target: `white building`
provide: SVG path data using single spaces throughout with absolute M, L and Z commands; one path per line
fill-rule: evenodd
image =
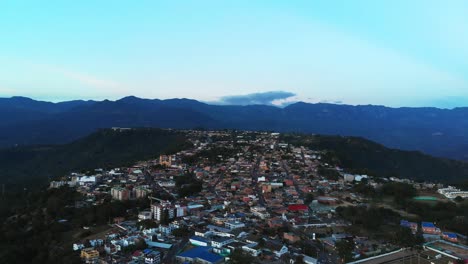
M 226 223 L 225 221 L 225 226 L 231 230 L 232 230 L 245 227 L 245 224 L 241 222 L 237 221 L 227 221 Z
M 261 254 L 261 250 L 257 243 L 253 243 L 251 244 L 247 244 L 249 245 L 242 246 L 242 250 L 245 251 L 254 257 L 256 257 L 260 255 Z
M 157 264 L 161 263 L 161 255 L 159 251 L 153 251 L 145 255 L 145 264 Z
M 267 212 L 265 207 L 254 206 L 256 207 L 252 207 L 250 210 L 253 214 L 254 215 L 261 218 L 262 219 L 266 219 L 270 217 L 270 214 Z
M 144 220 L 148 220 L 152 219 L 152 212 L 150 211 L 143 211 L 138 214 L 138 218 L 140 221 Z
M 163 219 L 163 214 L 166 214 L 167 212 L 168 219 L 174 219 L 176 216 L 176 212 L 175 207 L 171 204 L 167 202 L 163 202 L 165 203 L 157 204 L 153 204 L 151 207 L 151 211 L 153 215 L 153 218 L 157 221 L 161 221 L 162 217 Z
M 438 192 L 446 197 L 450 199 L 453 199 L 459 196 L 459 197 L 466 198 L 468 197 L 468 191 L 463 191 L 454 187 L 450 186 L 448 188 L 444 188 L 438 189 Z
M 234 238 L 228 237 L 216 237 L 212 239 L 211 243 L 212 247 L 219 248 L 221 248 L 230 243 L 234 242 Z
M 187 207 L 185 206 L 176 205 L 175 207 L 176 213 L 176 217 L 182 217 L 186 215 L 187 213 Z

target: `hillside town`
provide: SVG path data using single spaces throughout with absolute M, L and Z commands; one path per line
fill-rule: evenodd
M 138 204 L 121 215 L 108 220 L 106 225 L 82 225 L 82 236 L 76 237 L 70 246 L 85 263 L 127 263 L 131 264 L 186 263 L 216 264 L 221 263 L 382 263 L 461 263 L 468 260 L 467 234 L 444 224 L 424 219 L 422 215 L 399 207 L 398 194 L 374 198 L 376 190 L 408 186 L 417 193 L 410 198 L 414 203 L 427 204 L 442 202 L 458 203 L 468 198 L 468 191 L 438 183 L 420 182 L 392 177 L 378 177 L 360 172 L 347 171 L 332 163 L 326 152 L 312 149 L 306 145 L 295 145 L 278 133 L 239 131 L 203 131 L 189 130 L 185 132 L 193 147 L 174 153 L 165 153 L 153 159 L 139 162 L 129 167 L 106 169 L 97 168 L 93 171 L 74 172 L 50 182 L 50 189 L 70 187 L 82 194 L 72 207 L 78 208 L 99 206 L 109 199 L 114 203 L 134 201 Z M 378 236 L 380 228 L 401 232 L 401 236 Z M 358 213 L 370 218 L 380 226 L 365 225 L 370 220 L 357 218 Z M 71 219 L 61 219 L 65 223 Z

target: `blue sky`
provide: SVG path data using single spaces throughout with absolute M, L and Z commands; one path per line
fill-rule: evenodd
M 425 0 L 351 1 L 299 1 L 250 0 L 222 1 L 180 1 L 176 0 L 128 1 L 111 0 L 43 1 L 6 0 L 0 2 L 0 97 L 18 95 L 54 101 L 74 99 L 115 99 L 129 95 L 150 98 L 168 98 L 183 97 L 212 102 L 235 98 L 238 104 L 239 95 L 265 94 L 269 96 L 280 90 L 279 97 L 272 103 L 281 104 L 300 100 L 310 102 L 341 102 L 349 104 L 379 104 L 391 106 L 434 106 L 445 107 L 468 106 L 468 1 L 460 0 L 438 1 Z

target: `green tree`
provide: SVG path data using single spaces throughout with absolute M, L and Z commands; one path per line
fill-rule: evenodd
M 338 254 L 342 260 L 342 261 L 347 262 L 351 260 L 352 260 L 353 256 L 354 245 L 354 241 L 352 240 L 341 240 L 337 242 L 336 242 L 335 246 Z
M 177 237 L 186 237 L 190 236 L 191 232 L 188 228 L 184 226 L 185 227 L 178 228 L 172 231 L 172 234 Z
M 255 258 L 249 254 L 245 252 L 241 249 L 235 249 L 231 254 L 229 257 L 229 261 L 226 263 L 231 264 L 238 264 L 255 263 Z
M 313 201 L 314 197 L 315 196 L 311 193 L 308 193 L 305 198 L 304 201 L 305 204 L 309 204 Z

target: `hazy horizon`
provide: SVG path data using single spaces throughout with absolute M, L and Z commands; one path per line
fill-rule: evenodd
M 347 106 L 380 106 L 390 108 L 435 108 L 447 110 L 452 110 L 456 108 L 464 108 L 468 106 L 443 107 L 433 106 L 391 106 L 380 104 L 367 103 L 359 104 L 351 104 L 340 102 L 321 101 L 313 102 L 302 101 L 300 100 L 288 102 L 289 101 L 279 104 L 275 103 L 275 100 L 270 101 L 258 102 L 251 102 L 251 93 L 246 95 L 227 96 L 224 98 L 234 97 L 239 99 L 238 103 L 227 102 L 223 101 L 221 97 L 219 101 L 207 101 L 199 100 L 192 98 L 182 97 L 164 98 L 149 98 L 131 95 L 129 95 L 113 99 L 109 99 L 105 98 L 101 99 L 82 99 L 78 98 L 69 100 L 51 100 L 36 98 L 25 96 L 0 96 L 0 99 L 27 98 L 36 101 L 52 103 L 61 103 L 75 101 L 91 101 L 98 102 L 109 101 L 114 102 L 130 97 L 134 97 L 145 100 L 194 100 L 204 104 L 224 106 L 240 106 L 259 105 L 272 106 L 276 107 L 281 108 L 297 103 L 320 104 L 349 105 Z

